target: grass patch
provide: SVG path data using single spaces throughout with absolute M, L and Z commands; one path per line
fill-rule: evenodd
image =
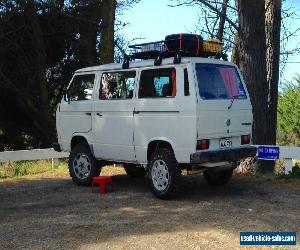
M 52 164 L 51 160 L 41 160 L 39 161 L 28 161 L 12 162 L 8 162 L 1 164 L 0 165 L 0 179 L 11 178 L 23 176 L 34 175 L 43 173 L 47 172 L 51 172 L 56 169 L 52 169 Z M 60 161 L 60 166 L 64 166 L 67 164 L 63 161 Z
M 276 171 L 276 166 L 274 173 L 269 173 L 265 174 L 257 173 L 254 175 L 257 179 L 265 181 L 281 180 L 283 179 L 287 180 L 292 179 L 296 179 L 300 180 L 300 164 L 295 164 L 297 165 L 293 166 L 292 171 L 288 174 L 286 175 L 284 172 L 284 168 L 283 171 L 279 171 L 281 172 Z

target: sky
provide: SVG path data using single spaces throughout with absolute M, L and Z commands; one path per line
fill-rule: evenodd
M 166 35 L 177 33 L 193 33 L 197 24 L 200 13 L 199 8 L 195 6 L 181 6 L 172 8 L 168 6 L 172 2 L 169 0 L 140 0 L 142 1 L 131 8 L 125 11 L 120 19 L 122 21 L 128 23 L 122 30 L 121 32 L 128 41 L 135 38 L 144 38 L 138 41 L 142 42 L 148 42 L 160 40 L 163 40 Z M 289 62 L 299 62 L 299 63 L 290 63 L 286 64 L 281 80 L 283 82 L 292 80 L 298 72 L 299 75 L 300 73 L 300 55 L 291 55 L 288 59 Z M 286 26 L 293 31 L 299 27 L 300 29 L 300 0 L 285 0 L 283 6 L 284 9 L 291 8 L 298 13 L 299 17 L 297 18 L 291 18 L 284 22 Z M 290 38 L 287 45 L 288 49 L 293 49 L 298 45 L 300 48 L 300 30 L 297 35 Z

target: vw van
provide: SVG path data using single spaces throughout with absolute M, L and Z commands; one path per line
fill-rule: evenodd
M 204 178 L 212 185 L 222 185 L 229 181 L 240 159 L 256 155 L 256 148 L 251 145 L 252 115 L 252 107 L 247 89 L 237 66 L 225 60 L 195 56 L 177 55 L 173 57 L 159 58 L 131 61 L 125 65 L 116 63 L 85 68 L 77 70 L 70 82 L 65 95 L 57 109 L 56 116 L 56 123 L 58 135 L 58 143 L 54 146 L 58 150 L 69 152 L 69 172 L 74 182 L 80 185 L 90 185 L 93 177 L 99 176 L 102 167 L 114 163 L 123 165 L 127 174 L 132 177 L 147 177 L 152 191 L 158 198 L 165 199 L 174 197 L 180 189 L 182 171 L 203 173 Z

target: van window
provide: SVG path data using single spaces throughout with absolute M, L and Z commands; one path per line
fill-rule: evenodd
M 70 101 L 74 101 L 91 100 L 92 96 L 93 89 L 95 76 L 94 74 L 90 74 L 86 75 L 75 75 L 67 91 Z
M 246 94 L 243 86 L 239 76 L 235 67 L 231 66 L 224 65 L 220 65 L 204 64 L 196 63 L 196 71 L 198 83 L 199 93 L 202 99 L 230 99 L 235 98 L 242 99 L 246 99 Z
M 185 96 L 189 96 L 190 95 L 189 90 L 189 84 L 188 73 L 187 69 L 184 69 L 184 94 Z
M 141 72 L 139 91 L 139 98 L 143 98 L 168 97 L 175 97 L 176 95 L 176 72 L 175 68 L 166 68 L 162 69 L 157 69 L 145 70 Z
M 136 72 L 134 71 L 127 71 L 125 72 L 116 72 L 104 73 L 102 74 L 101 85 L 100 91 L 99 98 L 104 100 L 113 99 L 131 99 L 133 96 L 133 91 L 134 89 Z

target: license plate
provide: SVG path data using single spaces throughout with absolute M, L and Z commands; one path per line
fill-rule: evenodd
M 231 148 L 232 146 L 232 138 L 224 138 L 220 139 L 220 143 L 219 141 L 220 147 L 222 149 Z

